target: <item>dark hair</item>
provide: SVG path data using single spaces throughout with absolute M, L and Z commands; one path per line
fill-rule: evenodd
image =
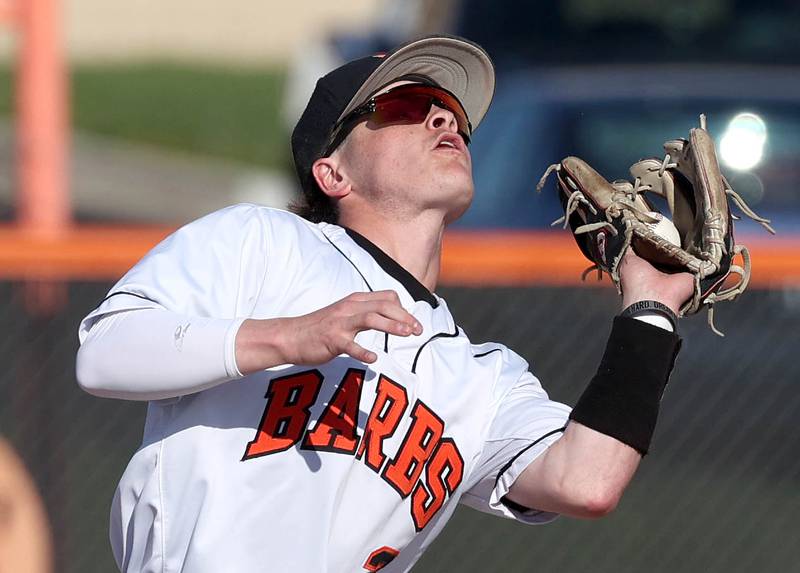
M 339 217 L 339 209 L 338 202 L 325 194 L 315 184 L 315 188 L 312 193 L 303 192 L 290 203 L 288 208 L 293 213 L 305 219 L 314 223 L 324 222 L 328 223 L 337 224 Z
M 330 72 L 318 80 L 310 99 L 291 135 L 291 145 L 295 168 L 302 191 L 289 207 L 292 212 L 312 222 L 338 223 L 339 215 L 337 200 L 329 197 L 319 188 L 312 174 L 313 163 L 331 151 L 328 147 L 331 133 L 348 104 L 369 77 L 383 62 L 382 58 L 370 56 L 349 62 Z

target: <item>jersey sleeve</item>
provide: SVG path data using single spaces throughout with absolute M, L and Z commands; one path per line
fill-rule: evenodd
M 469 479 L 467 490 L 461 499 L 462 503 L 483 512 L 532 524 L 546 522 L 555 518 L 556 514 L 525 508 L 503 499 L 521 472 L 563 434 L 571 409 L 565 405 L 551 400 L 537 378 L 527 370 L 528 365 L 523 359 L 506 348 L 502 348 L 502 369 L 495 390 L 499 395 L 498 403 L 489 424 L 481 453 Z
M 94 323 L 103 316 L 129 310 L 151 308 L 170 310 L 183 315 L 224 319 L 231 319 L 250 315 L 264 284 L 268 265 L 269 210 L 252 205 L 243 204 L 226 208 L 189 223 L 165 239 L 140 260 L 109 292 L 107 297 L 83 319 L 79 327 L 79 340 L 83 342 Z

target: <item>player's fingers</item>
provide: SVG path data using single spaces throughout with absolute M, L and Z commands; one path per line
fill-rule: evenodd
M 345 327 L 360 330 L 371 328 L 376 328 L 385 332 L 402 335 L 413 334 L 419 335 L 423 330 L 422 326 L 414 316 L 403 308 L 396 292 L 391 290 L 368 293 L 360 293 L 356 296 L 352 295 L 337 305 L 337 315 L 347 317 L 361 317 L 354 323 L 349 320 Z M 384 324 L 378 327 L 371 324 L 365 326 L 363 316 L 371 313 L 379 314 L 390 320 L 408 325 L 410 332 L 400 327 L 388 327 Z
M 352 317 L 351 326 L 354 332 L 359 332 L 365 330 L 375 330 L 401 336 L 406 336 L 411 335 L 414 331 L 414 327 L 407 322 L 391 319 L 376 312 L 361 314 Z
M 377 360 L 377 356 L 374 352 L 368 351 L 353 341 L 348 341 L 343 349 L 344 353 L 359 361 L 366 363 L 372 363 Z
M 400 305 L 400 298 L 396 291 L 392 290 L 383 290 L 379 291 L 375 291 L 354 293 L 348 296 L 347 299 L 360 302 L 373 301 L 393 301 Z
M 336 312 L 345 315 L 351 315 L 375 310 L 380 304 L 393 304 L 402 310 L 402 305 L 400 304 L 399 297 L 395 291 L 387 290 L 382 291 L 353 293 L 329 307 Z
M 389 318 L 395 318 L 399 320 L 406 319 L 413 319 L 413 316 L 409 313 L 398 303 L 387 300 L 371 300 L 357 303 L 358 312 L 364 313 L 373 312 L 381 314 Z
M 367 301 L 358 303 L 358 312 L 363 313 L 376 313 L 393 320 L 405 323 L 412 327 L 412 330 L 420 324 L 413 315 L 407 311 L 398 303 L 391 301 L 379 300 L 377 301 Z

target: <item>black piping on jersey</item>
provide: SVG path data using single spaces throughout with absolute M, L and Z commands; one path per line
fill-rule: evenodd
M 438 308 L 438 302 L 434 295 L 409 272 L 388 255 L 366 238 L 354 231 L 345 227 L 345 231 L 351 239 L 363 249 L 368 252 L 383 270 L 403 285 L 403 286 L 416 302 L 425 301 L 434 308 Z
M 353 261 L 334 243 L 328 236 L 323 233 L 323 235 L 330 244 L 346 259 L 361 277 L 370 292 L 374 292 L 374 290 L 369 283 L 364 275 L 359 269 Z
M 156 304 L 160 304 L 158 302 L 143 295 L 138 294 L 130 292 L 122 291 L 117 291 L 107 296 L 96 305 L 95 310 L 101 305 L 112 297 L 120 295 L 126 295 L 133 296 Z
M 412 373 L 416 373 L 417 362 L 420 355 L 425 346 L 434 340 L 440 338 L 446 338 L 457 337 L 459 333 L 459 329 L 457 325 L 455 325 L 455 329 L 453 333 L 448 333 L 444 332 L 435 334 L 420 346 L 414 358 L 411 370 Z
M 375 292 L 371 286 L 364 275 L 351 259 L 325 234 L 323 232 L 323 235 L 330 244 L 346 259 L 361 277 L 370 292 Z M 388 353 L 388 339 L 389 335 L 388 333 L 384 333 L 384 352 Z
M 503 350 L 500 348 L 494 348 L 494 349 L 481 353 L 476 354 L 472 357 L 477 358 L 479 358 L 484 357 L 494 352 L 500 352 Z
M 438 301 L 428 289 L 423 285 L 409 272 L 383 251 L 368 239 L 355 231 L 346 227 L 343 227 L 348 236 L 359 246 L 368 253 L 387 274 L 391 276 L 401 284 L 416 302 L 424 301 L 434 308 L 438 308 Z M 418 357 L 425 345 L 436 338 L 441 337 L 453 337 L 459 335 L 457 326 L 454 334 L 440 333 L 432 337 L 420 346 L 414 359 L 411 372 L 415 373 Z M 389 334 L 385 332 L 384 341 L 384 352 L 388 353 Z
M 501 476 L 512 466 L 516 459 L 520 457 L 524 453 L 545 439 L 557 433 L 564 433 L 566 426 L 560 428 L 550 431 L 521 450 L 504 465 L 498 473 L 494 487 L 496 488 Z M 502 502 L 513 509 L 517 509 L 518 511 L 534 509 L 535 508 L 527 508 L 511 500 Z

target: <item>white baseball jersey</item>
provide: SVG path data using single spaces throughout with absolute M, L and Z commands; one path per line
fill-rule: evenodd
M 303 315 L 333 303 L 354 292 L 392 289 L 425 329 L 420 336 L 399 337 L 375 331 L 360 332 L 355 341 L 378 354 L 378 361 L 368 365 L 343 355 L 321 366 L 285 365 L 223 383 L 192 394 L 149 402 L 143 441 L 121 479 L 113 502 L 111 532 L 113 551 L 123 572 L 191 572 L 312 571 L 316 572 L 407 571 L 436 536 L 460 502 L 489 513 L 527 523 L 548 522 L 554 514 L 509 507 L 501 500 L 522 470 L 561 435 L 569 414 L 567 406 L 551 401 L 522 358 L 500 344 L 473 344 L 456 324 L 443 299 L 428 291 L 400 266 L 362 236 L 332 224 L 312 224 L 290 213 L 251 205 L 238 205 L 213 213 L 178 230 L 150 252 L 112 288 L 108 298 L 82 321 L 82 338 L 105 315 L 145 308 L 162 308 L 189 316 L 225 319 L 289 317 Z

